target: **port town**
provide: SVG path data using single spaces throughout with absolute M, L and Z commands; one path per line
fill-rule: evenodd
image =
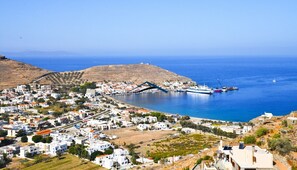
M 262 128 L 263 123 L 282 118 L 276 117 L 271 113 L 266 113 L 252 121 L 246 122 L 235 122 L 197 118 L 184 115 L 163 113 L 131 105 L 115 99 L 115 95 L 127 95 L 143 93 L 202 93 L 202 95 L 213 95 L 239 89 L 235 87 L 225 87 L 213 89 L 203 85 L 199 85 L 188 79 L 180 79 L 175 81 L 153 82 L 146 81 L 142 83 L 123 81 L 107 81 L 89 82 L 82 78 L 86 71 L 74 71 L 72 72 L 49 72 L 35 78 L 27 84 L 22 84 L 15 87 L 5 88 L 1 91 L 0 102 L 2 145 L 0 149 L 3 154 L 3 165 L 8 164 L 9 167 L 19 166 L 23 168 L 38 167 L 39 163 L 30 160 L 38 159 L 42 162 L 56 157 L 60 159 L 64 154 L 68 157 L 78 157 L 84 162 L 92 162 L 92 166 L 96 166 L 109 169 L 118 168 L 122 169 L 155 168 L 169 168 L 173 166 L 178 169 L 190 167 L 195 168 L 203 167 L 225 169 L 232 167 L 232 162 L 237 161 L 235 166 L 242 166 L 235 154 L 241 155 L 241 152 L 249 152 L 245 159 L 251 159 L 256 156 L 257 162 L 252 161 L 247 166 L 252 168 L 256 165 L 268 169 L 273 169 L 273 155 L 265 149 L 259 146 L 255 147 L 250 145 L 253 136 L 247 136 L 252 132 L 268 134 L 268 128 Z M 285 121 L 295 121 L 294 116 L 288 116 Z M 10 59 L 2 57 L 5 63 Z M 271 159 L 262 163 L 261 159 Z M 23 160 L 27 163 L 16 163 Z M 12 163 L 4 161 L 12 159 Z M 174 145 L 174 150 L 169 149 Z M 198 161 L 194 164 L 193 159 Z
M 231 0 L 227 1 L 198 1 L 158 0 L 142 1 L 130 0 L 120 1 L 44 0 L 8 1 L 0 0 L 1 11 L 0 44 L 0 169 L 7 170 L 254 170 L 297 170 L 297 13 L 296 9 L 297 1 L 252 0 L 246 1 Z

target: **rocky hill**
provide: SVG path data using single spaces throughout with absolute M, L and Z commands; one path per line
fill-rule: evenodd
M 137 83 L 137 84 L 142 83 L 146 81 L 152 82 L 160 85 L 161 84 L 165 81 L 176 81 L 187 82 L 192 81 L 191 79 L 181 76 L 169 71 L 153 65 L 145 64 L 131 64 L 129 65 L 117 65 L 101 66 L 97 66 L 89 68 L 85 70 L 83 70 L 84 74 L 83 74 L 82 78 L 87 80 L 90 81 L 98 82 L 103 81 L 127 81 Z
M 27 84 L 33 82 L 44 84 L 58 85 L 67 86 L 78 85 L 88 81 L 91 82 L 100 82 L 105 81 L 122 82 L 120 81 L 132 82 L 138 84 L 148 81 L 156 84 L 161 85 L 166 81 L 192 82 L 192 80 L 186 77 L 181 76 L 167 70 L 165 70 L 159 67 L 147 64 L 116 65 L 101 66 L 97 66 L 89 68 L 84 70 L 68 72 L 51 72 L 31 65 L 8 59 L 3 56 L 0 59 L 0 90 L 6 88 L 15 87 L 19 84 Z
M 8 59 L 4 56 L 0 56 L 0 90 L 17 86 L 19 84 L 25 84 L 29 83 L 36 78 L 49 72 L 49 71 L 30 65 L 13 60 Z

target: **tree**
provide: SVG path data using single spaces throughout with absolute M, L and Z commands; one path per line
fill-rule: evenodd
M 54 112 L 52 115 L 56 118 L 61 116 L 62 114 L 62 112 Z
M 272 149 L 270 150 L 275 150 L 281 154 L 281 155 L 285 155 L 289 154 L 293 147 L 292 148 L 291 142 L 287 139 L 283 139 L 279 138 L 277 139 L 273 139 L 268 141 L 268 146 Z
M 244 137 L 244 139 L 243 139 L 245 144 L 255 144 L 256 143 L 256 139 L 255 136 L 251 135 L 249 136 Z
M 94 161 L 97 156 L 102 155 L 103 155 L 103 153 L 99 151 L 97 151 L 93 152 L 90 156 L 90 161 Z
M 39 103 L 44 103 L 46 101 L 42 98 L 40 98 L 36 101 Z
M 46 143 L 46 138 L 42 138 L 41 141 L 42 143 Z
M 3 130 L 0 130 L 0 137 L 6 137 L 7 135 L 7 131 Z
M 89 159 L 89 155 L 88 150 L 87 152 L 84 148 L 81 153 L 81 157 L 84 158 Z
M 11 163 L 11 160 L 7 155 L 6 153 L 3 153 L 3 158 L 1 162 L 0 160 L 0 168 L 4 168 L 10 161 Z
M 104 154 L 108 154 L 108 155 L 113 153 L 113 149 L 114 148 L 110 147 L 109 148 L 105 150 Z
M 8 113 L 4 113 L 2 114 L 1 115 L 1 119 L 8 122 L 9 124 L 9 114 Z
M 53 138 L 50 136 L 48 136 L 45 138 L 46 142 L 47 143 L 51 143 Z
M 78 153 L 75 151 L 77 151 L 75 147 L 75 145 L 71 145 L 68 150 L 69 153 L 75 155 Z
M 24 142 L 28 142 L 28 137 L 26 136 L 22 136 L 21 138 L 21 142 L 26 143 Z
M 264 127 L 260 128 L 256 131 L 256 136 L 259 137 L 266 135 L 269 131 L 267 128 L 262 128 Z
M 38 143 L 39 142 L 44 138 L 40 135 L 35 135 L 32 137 L 32 141 L 34 141 L 34 143 Z
M 182 116 L 181 120 L 190 120 L 190 117 L 186 115 L 187 116 Z
M 19 137 L 26 136 L 26 131 L 22 129 L 18 131 L 16 135 L 16 137 Z
M 162 113 L 158 112 L 151 112 L 151 116 L 154 116 L 158 118 L 156 119 L 160 122 L 162 122 L 167 119 L 166 115 Z

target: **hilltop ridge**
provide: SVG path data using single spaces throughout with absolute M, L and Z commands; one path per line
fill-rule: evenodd
M 14 87 L 20 84 L 25 84 L 29 83 L 36 78 L 49 72 L 48 70 L 42 69 L 32 65 L 24 63 L 9 59 L 4 56 L 0 56 L 0 90 L 2 89 Z
M 146 81 L 155 82 L 153 83 L 159 84 L 163 83 L 165 81 L 175 81 L 188 82 L 192 81 L 192 80 L 188 78 L 174 73 L 156 66 L 148 64 L 129 64 L 125 65 L 115 65 L 97 66 L 91 67 L 81 71 L 85 72 L 84 73 L 82 77 L 83 79 L 87 79 L 87 80 L 96 82 L 101 81 L 128 81 L 136 83 L 142 83 Z
M 66 72 L 53 72 L 27 64 L 6 58 L 4 56 L 0 58 L 0 90 L 2 89 L 14 87 L 20 84 L 27 84 L 31 82 L 35 82 L 40 84 L 44 84 L 68 86 L 78 85 L 88 81 L 91 82 L 101 82 L 105 81 L 120 82 L 130 82 L 138 84 L 142 83 L 146 81 L 152 82 L 161 85 L 165 82 L 172 82 L 177 81 L 185 83 L 193 82 L 191 79 L 153 65 L 147 64 L 138 64 L 116 65 L 112 65 L 96 66 L 92 67 L 82 70 Z

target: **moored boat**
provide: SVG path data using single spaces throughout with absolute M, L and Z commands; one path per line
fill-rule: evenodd
M 200 85 L 196 86 L 194 86 L 187 89 L 187 92 L 197 93 L 206 94 L 212 94 L 214 91 L 212 89 L 205 85 L 202 86 Z
M 215 93 L 219 93 L 223 92 L 223 90 L 219 88 L 217 88 L 213 90 Z

